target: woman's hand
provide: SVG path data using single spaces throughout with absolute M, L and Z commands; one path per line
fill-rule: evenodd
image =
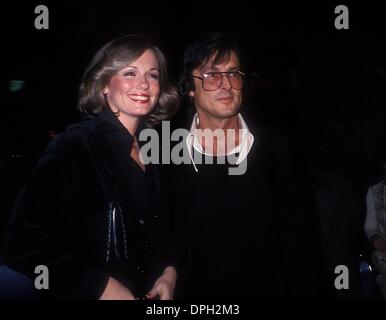
M 131 291 L 114 278 L 110 277 L 108 281 L 107 285 L 99 300 L 137 300 L 134 296 Z
M 383 253 L 384 254 L 386 254 L 386 242 L 383 238 L 380 237 L 376 238 L 373 242 L 373 246 L 374 244 L 375 249 Z
M 176 283 L 177 275 L 177 273 L 174 267 L 170 266 L 166 268 L 165 269 L 162 275 L 156 280 L 152 289 L 146 294 L 146 298 L 149 299 L 153 299 L 157 296 L 159 296 L 161 301 L 162 300 L 173 300 L 174 291 Z

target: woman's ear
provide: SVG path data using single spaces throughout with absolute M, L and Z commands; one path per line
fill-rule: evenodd
M 109 90 L 107 86 L 106 86 L 103 91 L 103 94 L 108 94 L 109 92 Z

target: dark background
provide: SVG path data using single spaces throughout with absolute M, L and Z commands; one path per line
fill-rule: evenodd
M 299 180 L 306 179 L 311 160 L 349 181 L 356 191 L 360 218 L 364 219 L 364 197 L 368 186 L 378 181 L 382 175 L 379 155 L 384 146 L 386 131 L 386 54 L 385 50 L 386 32 L 386 5 L 380 1 L 358 2 L 317 3 L 245 1 L 226 2 L 192 1 L 171 2 L 129 1 L 122 2 L 106 1 L 102 4 L 83 0 L 62 2 L 15 1 L 1 5 L 2 13 L 0 22 L 2 61 L 0 76 L 1 113 L 0 122 L 0 180 L 1 196 L 0 237 L 17 192 L 28 177 L 48 142 L 52 133 L 59 132 L 79 117 L 75 110 L 77 90 L 81 75 L 89 60 L 99 47 L 113 38 L 128 33 L 146 33 L 154 38 L 169 59 L 173 79 L 177 81 L 185 45 L 202 33 L 217 31 L 231 32 L 238 37 L 247 54 L 248 71 L 257 75 L 250 84 L 250 98 L 244 112 L 250 120 L 257 120 L 273 127 L 289 138 L 294 154 Z M 349 9 L 349 30 L 338 30 L 334 28 L 335 5 L 346 4 Z M 49 9 L 49 30 L 38 30 L 34 28 L 35 6 L 45 4 Z M 24 80 L 24 85 L 17 93 L 10 90 L 11 80 Z M 359 230 L 358 237 L 364 236 Z

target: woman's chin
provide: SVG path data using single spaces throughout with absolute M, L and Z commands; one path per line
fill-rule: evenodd
M 148 106 L 144 106 L 142 107 L 138 107 L 127 112 L 128 115 L 135 117 L 141 117 L 146 116 L 154 109 Z

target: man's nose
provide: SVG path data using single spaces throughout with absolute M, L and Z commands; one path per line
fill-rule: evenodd
M 225 89 L 226 90 L 230 90 L 232 88 L 230 80 L 228 75 L 223 75 L 222 77 L 222 81 L 221 88 Z

